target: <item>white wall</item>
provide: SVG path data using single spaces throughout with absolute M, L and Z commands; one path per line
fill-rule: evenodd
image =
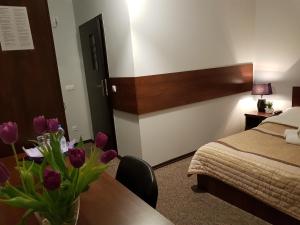
M 78 27 L 82 24 L 102 13 L 105 34 L 107 55 L 108 59 L 109 73 L 110 77 L 119 77 L 134 76 L 134 68 L 132 50 L 132 45 L 128 9 L 126 0 L 73 0 L 73 4 L 77 31 L 77 38 L 80 40 L 78 33 Z M 114 110 L 114 116 L 115 126 L 119 155 L 128 155 L 126 154 L 134 155 L 138 157 L 142 157 L 139 125 L 138 116 Z M 80 52 L 81 65 L 84 69 L 82 60 L 81 51 Z M 78 40 L 78 46 L 80 47 L 80 43 Z
M 60 79 L 63 97 L 66 109 L 66 116 L 69 134 L 71 139 L 76 138 L 78 141 L 80 136 L 82 136 L 84 140 L 90 139 L 91 135 L 90 116 L 87 98 L 85 94 L 85 83 L 80 62 L 76 33 L 72 1 L 70 0 L 48 0 L 48 2 L 51 19 L 58 18 L 58 25 L 56 28 L 52 28 L 57 59 Z M 66 85 L 74 85 L 75 89 L 70 91 L 65 90 Z M 77 126 L 78 131 L 73 130 L 73 126 Z
M 224 66 L 253 61 L 255 9 L 255 2 L 247 0 L 229 0 L 225 1 L 213 0 L 192 0 L 188 1 L 180 0 L 141 0 L 129 0 L 129 7 L 135 74 L 136 76 L 174 72 Z M 255 102 L 249 93 L 240 94 L 156 112 L 139 116 L 139 121 L 141 137 L 142 153 L 143 159 L 154 165 L 196 150 L 200 146 L 217 138 L 244 130 L 244 112 L 255 109 Z
M 255 1 L 249 0 L 225 0 L 227 1 L 216 0 L 128 0 L 132 39 L 135 72 L 135 76 L 164 73 L 215 67 L 253 61 Z
M 115 2 L 114 7 L 112 7 L 112 1 L 74 1 L 74 6 L 72 0 L 48 0 L 49 9 L 52 20 L 56 17 L 58 20 L 58 26 L 52 29 L 53 33 L 61 83 L 64 102 L 66 106 L 66 116 L 70 137 L 78 140 L 81 135 L 85 141 L 92 138 L 92 129 L 89 106 L 86 87 L 84 68 L 81 53 L 80 40 L 77 27 L 103 12 L 105 28 L 106 39 L 110 76 L 129 76 L 134 74 L 133 61 L 131 45 L 131 38 L 129 26 L 129 18 L 127 6 L 119 0 Z M 114 114 L 119 153 L 122 155 L 126 154 L 132 154 L 141 157 L 141 150 L 138 119 L 137 115 L 131 115 L 121 112 L 115 111 Z M 64 86 L 71 84 L 75 86 L 75 90 L 67 91 Z M 73 131 L 73 126 L 77 127 L 79 131 Z M 76 17 L 74 15 L 75 11 Z
M 275 109 L 284 109 L 291 106 L 291 98 L 292 86 L 300 86 L 300 28 L 299 24 L 300 18 L 300 0 L 257 0 L 256 5 L 256 17 L 255 24 L 256 29 L 255 44 L 255 58 L 254 63 L 255 75 L 254 79 L 258 82 L 272 82 L 275 94 L 273 95 L 265 97 L 274 102 Z
M 103 15 L 105 27 L 106 40 L 109 64 L 110 76 L 129 76 L 133 74 L 133 60 L 131 46 L 131 37 L 129 29 L 129 18 L 127 6 L 124 8 L 121 1 L 117 2 L 120 8 L 112 6 L 109 1 L 74 1 L 74 7 L 71 0 L 48 0 L 50 14 L 52 19 L 57 18 L 58 24 L 57 28 L 53 28 L 53 33 L 61 83 L 62 87 L 63 98 L 66 106 L 66 115 L 69 133 L 71 138 L 75 138 L 78 140 L 81 135 L 84 140 L 92 138 L 92 131 L 88 99 L 87 95 L 85 77 L 78 32 L 78 26 L 105 11 Z M 116 127 L 116 134 L 118 142 L 119 151 L 121 155 L 128 154 L 132 154 L 141 157 L 141 149 L 139 133 L 138 117 L 121 112 L 115 111 L 114 116 Z M 75 90 L 67 91 L 64 86 L 72 84 L 75 86 Z M 78 132 L 73 131 L 73 126 L 78 126 Z M 76 14 L 76 25 L 75 23 L 74 10 Z
M 73 0 L 76 25 L 78 26 L 101 13 L 103 14 L 110 74 L 111 77 L 136 76 L 174 72 L 223 66 L 253 61 L 253 53 L 255 2 L 247 0 L 229 0 L 225 2 L 217 0 L 193 0 L 189 1 L 179 0 L 86 0 Z M 130 154 L 139 156 L 154 165 L 192 151 L 202 144 L 219 137 L 242 130 L 244 126 L 243 112 L 255 105 L 251 97 L 250 101 L 247 93 L 175 108 L 144 115 L 138 116 L 116 111 L 114 114 L 119 152 L 121 155 Z M 240 106 L 247 105 L 246 109 Z
M 124 112 L 120 111 L 114 110 L 114 120 L 117 128 L 116 131 L 116 135 L 118 147 L 118 154 L 122 156 L 128 155 L 132 155 L 137 157 L 142 158 L 142 150 L 140 133 L 140 129 L 138 116 Z
M 283 108 L 290 105 L 291 86 L 299 84 L 300 29 L 298 25 L 300 14 L 299 0 L 225 0 L 121 0 L 73 0 L 76 23 L 76 27 L 101 13 L 103 14 L 107 48 L 110 77 L 138 76 L 216 67 L 254 61 L 255 71 L 255 80 L 261 82 L 273 82 L 275 94 L 267 97 L 275 102 L 275 108 Z M 116 111 L 114 113 L 119 150 L 121 155 L 132 154 L 142 157 L 154 165 L 194 150 L 199 146 L 216 138 L 242 130 L 244 126 L 244 118 L 243 113 L 255 109 L 256 98 L 247 93 L 235 95 L 138 116 Z M 80 62 L 83 69 L 82 59 L 80 55 Z M 79 38 L 77 43 L 80 47 Z
M 107 52 L 108 62 L 110 77 L 132 76 L 134 72 L 132 50 L 132 45 L 128 10 L 126 0 L 73 0 L 74 11 L 75 15 L 75 19 L 77 28 L 84 23 L 102 13 L 104 26 Z M 78 35 L 77 38 L 80 40 Z
M 206 143 L 224 136 L 241 131 L 245 128 L 244 117 L 244 113 L 254 110 L 255 104 L 249 92 L 231 96 L 220 98 L 179 107 L 144 115 L 140 116 L 140 125 L 143 156 L 150 164 L 155 165 L 168 160 L 196 150 L 202 145 Z

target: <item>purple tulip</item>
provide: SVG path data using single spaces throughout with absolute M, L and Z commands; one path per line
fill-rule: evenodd
M 51 118 L 53 119 L 48 119 L 47 122 L 49 132 L 57 132 L 59 127 L 59 122 L 57 118 Z
M 10 176 L 10 174 L 8 170 L 4 164 L 0 162 L 0 185 L 4 184 L 9 178 Z
M 100 161 L 105 164 L 106 164 L 116 157 L 117 156 L 117 152 L 114 150 L 107 150 L 109 151 L 105 151 L 101 156 Z
M 96 136 L 96 138 L 95 143 L 97 148 L 103 148 L 106 144 L 108 140 L 108 136 L 104 133 L 102 132 L 98 132 Z
M 44 185 L 47 190 L 51 191 L 59 188 L 61 183 L 61 174 L 58 172 L 52 170 L 48 168 L 46 168 L 44 172 Z
M 0 137 L 2 141 L 6 144 L 13 144 L 17 141 L 18 137 L 18 127 L 16 123 L 14 122 L 8 122 L 0 125 Z
M 73 148 L 68 150 L 68 154 L 70 162 L 74 168 L 80 168 L 85 162 L 85 151 L 82 149 L 77 148 Z
M 39 135 L 41 135 L 47 131 L 47 121 L 43 115 L 39 116 L 38 116 L 33 119 L 33 123 L 34 131 Z

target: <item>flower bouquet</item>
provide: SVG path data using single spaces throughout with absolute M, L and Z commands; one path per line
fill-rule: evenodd
M 18 128 L 16 123 L 12 122 L 4 123 L 0 125 L 0 139 L 6 144 L 11 145 L 16 162 L 16 169 L 19 175 L 20 181 L 20 185 L 17 187 L 10 183 L 10 172 L 4 164 L 0 162 L 0 203 L 4 203 L 14 207 L 24 208 L 27 209 L 19 224 L 26 224 L 26 220 L 31 214 L 35 213 L 39 219 L 40 223 L 44 225 L 73 225 L 77 223 L 79 208 L 79 197 L 81 193 L 88 190 L 90 183 L 98 179 L 100 175 L 108 167 L 107 163 L 117 155 L 116 151 L 112 150 L 107 151 L 101 154 L 99 150 L 106 145 L 108 138 L 104 133 L 99 132 L 96 137 L 95 144 L 92 146 L 88 158 L 84 149 L 82 139 L 76 147 L 69 149 L 66 155 L 62 153 L 61 146 L 61 140 L 63 136 L 57 119 L 47 119 L 43 116 L 39 116 L 33 119 L 33 126 L 35 131 L 40 137 L 44 137 L 43 142 L 34 141 L 37 148 L 43 156 L 43 160 L 39 163 L 32 161 L 19 161 L 16 153 L 15 144 L 18 139 Z

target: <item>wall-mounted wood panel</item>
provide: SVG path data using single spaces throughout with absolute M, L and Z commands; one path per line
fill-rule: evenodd
M 112 93 L 112 97 L 113 107 L 116 109 L 127 112 L 135 114 L 138 112 L 138 106 L 136 89 L 135 78 L 133 77 L 127 78 L 110 78 L 110 83 L 111 85 L 115 85 L 117 87 L 117 91 L 116 93 Z
M 116 78 L 111 78 L 111 84 L 117 86 L 117 92 L 113 94 L 114 109 L 136 114 L 143 114 L 169 108 L 193 103 L 244 92 L 251 90 L 253 81 L 253 65 L 250 63 L 217 68 L 199 70 L 164 74 L 138 77 Z
M 300 106 L 300 87 L 293 87 L 292 103 L 293 106 Z
M 0 51 L 0 102 L 1 106 L 0 115 L 0 123 L 10 120 L 18 123 L 19 127 L 20 139 L 18 143 L 19 149 L 22 145 L 26 145 L 28 139 L 34 137 L 32 125 L 32 118 L 37 115 L 43 114 L 47 117 L 58 117 L 65 129 L 66 127 L 66 122 L 56 59 L 47 2 L 46 0 L 31 1 L 25 0 L 0 0 L 0 5 L 17 6 L 26 6 L 27 8 L 35 50 L 11 51 Z M 0 141 L 0 156 L 7 155 L 12 151 Z

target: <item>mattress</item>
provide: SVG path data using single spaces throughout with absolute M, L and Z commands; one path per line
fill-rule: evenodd
M 236 134 L 207 144 L 199 148 L 192 159 L 188 171 L 188 175 L 198 174 L 207 175 L 216 178 L 249 194 L 271 206 L 299 220 L 300 220 L 300 145 L 287 144 L 283 136 L 285 129 L 296 129 L 300 123 L 300 107 L 291 109 L 279 116 L 270 118 L 266 120 L 259 126 L 253 129 Z

